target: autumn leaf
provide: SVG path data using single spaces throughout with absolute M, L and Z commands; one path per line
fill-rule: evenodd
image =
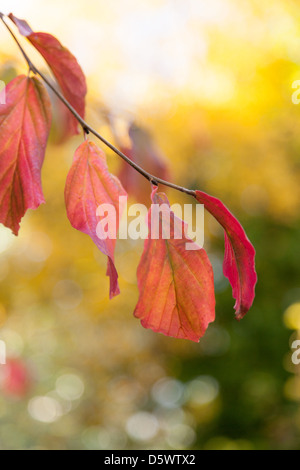
M 239 319 L 243 318 L 252 305 L 255 295 L 255 286 L 257 281 L 257 277 L 255 269 L 255 249 L 247 237 L 243 228 L 238 221 L 220 200 L 205 193 L 200 191 L 195 191 L 197 201 L 204 205 L 207 210 L 211 213 L 224 229 L 225 243 L 225 251 L 223 267 L 224 275 L 228 278 L 232 288 L 233 296 L 236 300 L 235 306 L 236 316 Z
M 129 135 L 131 143 L 130 147 L 121 146 L 122 151 L 133 161 L 153 175 L 165 180 L 169 178 L 169 172 L 165 158 L 160 150 L 147 130 L 134 124 L 132 124 L 129 129 Z M 125 161 L 121 161 L 121 168 L 118 176 L 127 192 L 135 197 L 138 202 L 148 205 L 148 181 L 129 165 Z
M 211 265 L 204 249 L 195 246 L 196 250 L 186 250 L 186 243 L 193 243 L 185 234 L 186 224 L 175 216 L 171 210 L 166 194 L 156 192 L 156 187 L 151 194 L 153 203 L 148 215 L 149 234 L 144 247 L 144 251 L 139 265 L 137 274 L 140 296 L 134 313 L 135 317 L 140 318 L 143 326 L 172 337 L 188 339 L 197 342 L 204 335 L 209 323 L 215 320 L 215 303 L 213 273 Z M 153 221 L 159 216 L 159 233 L 153 229 Z M 170 226 L 170 237 L 164 239 L 168 234 Z M 169 218 L 171 222 L 169 226 L 168 222 Z
M 46 146 L 51 124 L 51 106 L 47 91 L 41 81 L 36 77 L 30 78 L 22 75 L 17 77 L 8 84 L 5 89 L 6 101 L 0 108 L 0 222 L 11 229 L 16 236 L 20 227 L 20 221 L 28 209 L 36 209 L 41 203 L 45 202 L 41 185 L 41 170 L 44 159 Z
M 87 92 L 87 88 L 85 76 L 81 68 L 73 54 L 66 48 L 51 34 L 39 32 L 33 32 L 29 25 L 25 20 L 20 20 L 10 13 L 9 17 L 15 23 L 19 30 L 20 34 L 26 37 L 45 59 L 53 73 L 59 85 L 64 96 L 83 119 L 85 114 L 85 97 Z M 78 126 L 78 121 L 64 105 L 63 112 L 66 116 L 66 122 L 64 131 L 67 136 L 75 135 L 79 133 Z
M 14 397 L 16 399 L 20 399 L 24 398 L 29 391 L 32 384 L 32 378 L 28 367 L 26 363 L 22 360 L 18 358 L 11 358 L 6 360 L 6 364 L 4 370 L 0 376 L 0 388 L 1 392 L 8 396 Z
M 121 214 L 125 203 L 127 195 L 121 184 L 117 178 L 110 174 L 107 167 L 105 154 L 92 142 L 87 140 L 79 146 L 75 154 L 73 163 L 67 178 L 65 190 L 65 198 L 68 217 L 73 227 L 78 230 L 89 235 L 101 252 L 108 256 L 107 274 L 110 278 L 110 298 L 120 293 L 118 282 L 118 275 L 114 263 L 114 252 L 116 240 L 116 233 L 112 233 L 109 229 L 116 222 L 116 231 L 118 228 L 119 214 Z M 99 221 L 99 206 L 104 205 L 109 212 L 107 217 L 113 218 L 115 220 L 107 220 L 108 228 L 107 230 L 106 220 Z M 119 196 L 123 196 L 120 201 Z M 105 239 L 105 233 L 108 235 Z

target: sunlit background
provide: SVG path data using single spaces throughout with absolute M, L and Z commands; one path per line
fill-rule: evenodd
M 231 289 L 222 275 L 223 233 L 209 216 L 205 221 L 205 245 L 214 266 L 218 317 L 199 344 L 165 337 L 143 329 L 132 313 L 137 301 L 136 270 L 143 246 L 140 241 L 123 240 L 118 243 L 116 259 L 122 293 L 112 301 L 108 301 L 108 282 L 105 272 L 106 261 L 88 237 L 72 229 L 65 214 L 63 191 L 66 176 L 80 137 L 59 144 L 59 126 L 54 125 L 43 171 L 43 184 L 47 203 L 35 212 L 30 211 L 23 221 L 19 238 L 0 227 L 0 339 L 7 344 L 7 366 L 0 365 L 0 449 L 300 449 L 300 366 L 293 365 L 291 344 L 300 334 L 300 106 L 292 104 L 293 82 L 300 79 L 300 6 L 297 0 L 248 0 L 109 0 L 65 0 L 1 0 L 1 11 L 26 19 L 34 30 L 52 33 L 76 55 L 88 79 L 87 120 L 108 138 L 115 139 L 114 128 L 125 146 L 129 144 L 126 130 L 132 121 L 149 130 L 165 157 L 172 181 L 191 188 L 199 188 L 221 198 L 240 219 L 257 251 L 258 287 L 254 306 L 243 321 L 237 322 L 234 317 Z M 0 25 L 0 79 L 7 82 L 18 73 L 27 73 L 26 65 L 7 31 Z M 35 62 L 46 70 L 45 64 L 22 37 L 22 43 Z M 108 151 L 109 166 L 117 174 L 120 170 L 120 161 Z M 169 191 L 171 202 L 189 202 L 182 195 Z

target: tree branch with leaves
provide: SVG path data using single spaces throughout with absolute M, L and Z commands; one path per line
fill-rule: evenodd
M 28 23 L 10 14 L 9 18 L 17 26 L 18 30 L 45 59 L 57 83 L 57 87 L 33 64 L 1 12 L 0 18 L 17 44 L 28 66 L 28 74 L 16 77 L 5 87 L 6 103 L 0 106 L 0 222 L 18 235 L 21 220 L 28 209 L 36 209 L 45 202 L 42 189 L 41 172 L 52 120 L 51 103 L 46 85 L 65 106 L 66 118 L 64 131 L 65 137 L 71 137 L 83 131 L 84 140 L 75 153 L 74 160 L 68 175 L 65 188 L 65 199 L 68 218 L 73 227 L 89 235 L 102 253 L 108 257 L 107 274 L 110 279 L 110 299 L 119 293 L 118 276 L 114 258 L 116 240 L 112 238 L 100 239 L 97 235 L 97 207 L 102 204 L 112 204 L 119 216 L 123 209 L 119 204 L 120 196 L 126 197 L 126 192 L 118 178 L 109 172 L 104 152 L 94 143 L 88 139 L 88 134 L 92 134 L 132 168 L 152 184 L 151 199 L 153 204 L 164 208 L 171 222 L 171 236 L 167 240 L 161 235 L 157 238 L 151 238 L 151 206 L 148 217 L 149 232 L 137 273 L 140 296 L 134 314 L 141 322 L 144 327 L 169 336 L 197 341 L 203 336 L 208 326 L 215 318 L 215 302 L 213 270 L 205 249 L 198 247 L 191 251 L 185 249 L 186 241 L 193 242 L 185 235 L 178 235 L 181 228 L 185 229 L 185 223 L 172 212 L 166 194 L 157 192 L 159 184 L 184 193 L 194 198 L 210 212 L 224 229 L 225 247 L 223 270 L 231 285 L 235 304 L 236 319 L 241 319 L 248 311 L 253 303 L 257 278 L 255 270 L 255 251 L 240 223 L 219 199 L 198 190 L 188 189 L 148 172 L 136 162 L 131 151 L 123 152 L 107 140 L 85 121 L 85 100 L 87 89 L 85 76 L 75 57 L 51 34 L 32 31 Z M 165 223 L 162 217 L 160 223 L 163 232 Z

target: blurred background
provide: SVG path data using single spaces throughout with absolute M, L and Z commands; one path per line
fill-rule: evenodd
M 300 107 L 292 103 L 293 82 L 300 79 L 300 6 L 297 0 L 250 0 L 246 3 L 235 0 L 97 0 L 26 0 L 1 0 L 1 11 L 26 19 L 34 30 L 52 33 L 76 55 L 86 74 L 88 83 L 87 120 L 104 135 L 125 149 L 135 148 L 134 158 L 157 173 L 166 174 L 177 184 L 206 191 L 222 199 L 242 223 L 257 252 L 258 283 L 253 308 L 241 322 L 235 321 L 231 289 L 222 274 L 223 232 L 207 214 L 205 221 L 205 247 L 213 263 L 217 301 L 216 320 L 199 344 L 168 338 L 144 329 L 132 315 L 137 299 L 136 270 L 143 247 L 142 241 L 121 240 L 117 246 L 116 263 L 120 278 L 121 295 L 109 302 L 105 257 L 98 252 L 89 238 L 71 228 L 65 213 L 63 192 L 65 179 L 81 136 L 63 142 L 59 125 L 54 124 L 43 171 L 43 185 L 47 204 L 26 215 L 17 239 L 6 228 L 0 227 L 0 339 L 7 344 L 7 366 L 0 365 L 0 449 L 300 449 L 300 366 L 293 365 L 291 344 L 300 334 Z M 4 26 L 0 30 L 0 79 L 7 82 L 19 73 L 27 73 L 27 68 Z M 133 200 L 149 201 L 149 188 L 137 176 L 134 180 L 117 157 L 107 152 L 109 168 L 124 179 Z M 30 45 L 20 39 L 36 64 L 47 70 L 44 63 Z M 171 202 L 191 202 L 174 191 L 168 191 Z M 59 116 L 59 109 L 54 103 L 55 115 Z

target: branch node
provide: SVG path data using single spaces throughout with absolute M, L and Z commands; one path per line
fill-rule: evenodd
M 29 72 L 31 71 L 35 76 L 36 74 L 37 76 L 38 72 L 36 68 L 32 63 L 30 60 L 28 63 L 29 68 Z

